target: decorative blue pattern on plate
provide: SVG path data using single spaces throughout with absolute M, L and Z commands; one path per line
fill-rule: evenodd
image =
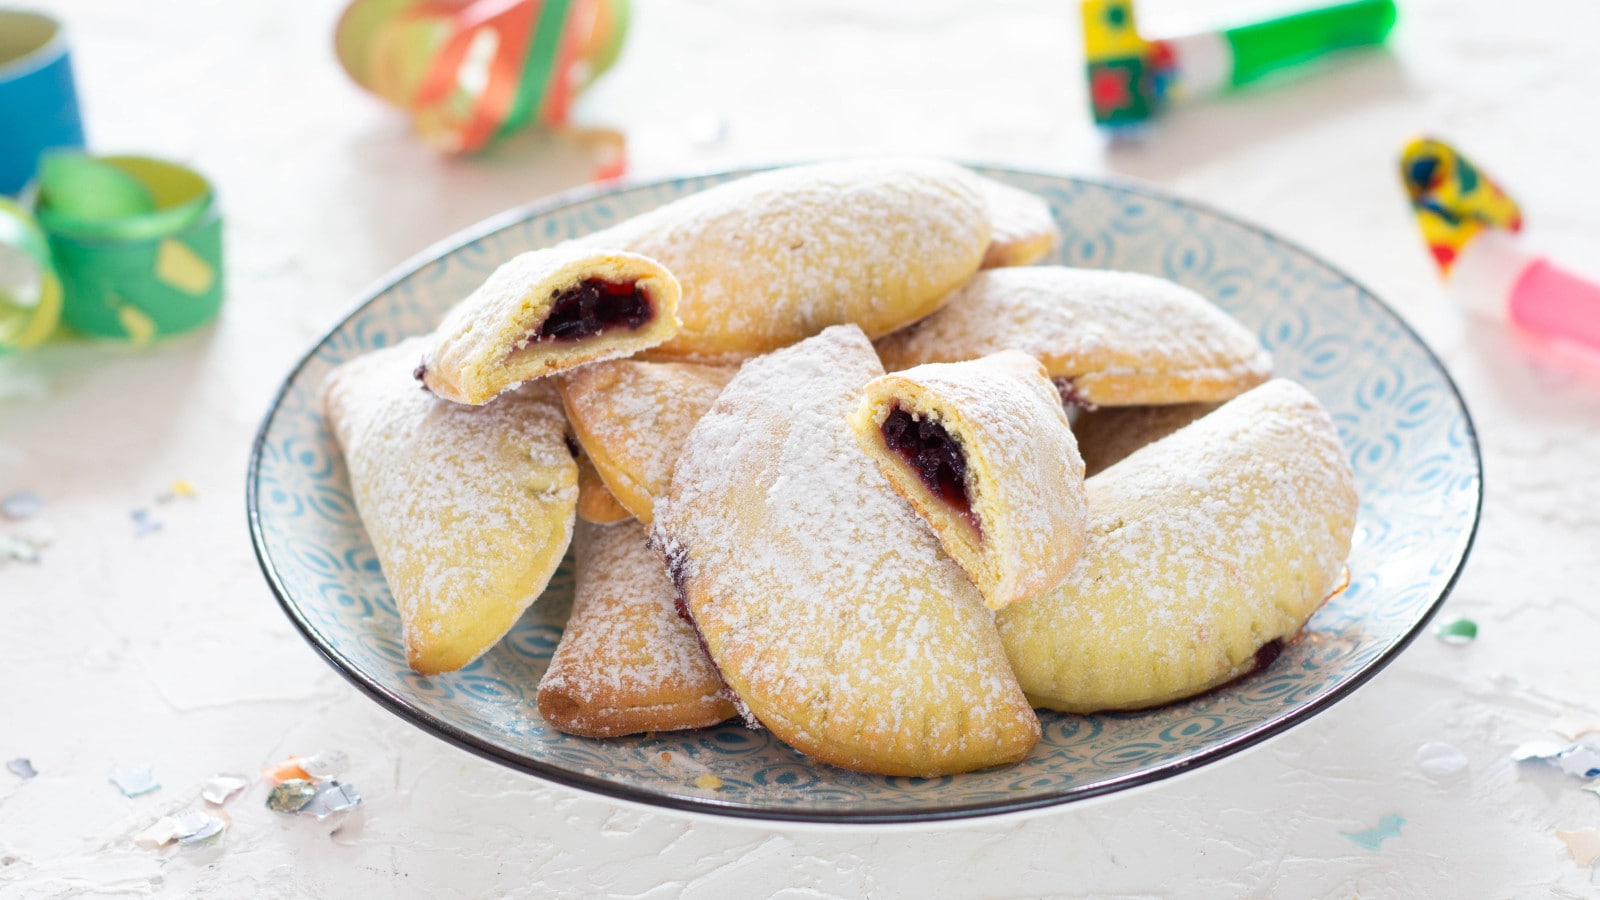
M 554 244 L 745 173 L 726 173 L 572 194 L 497 219 L 409 267 L 381 288 L 321 341 L 290 376 L 257 437 L 247 487 L 252 538 L 263 570 L 288 615 L 336 668 L 390 710 L 463 748 L 550 780 L 645 804 L 750 817 L 810 821 L 913 821 L 993 814 L 1060 803 L 1146 783 L 1228 755 L 1304 720 L 1369 678 L 1414 636 L 1454 583 L 1477 525 L 1482 481 L 1476 439 L 1460 396 L 1434 356 L 1386 306 L 1340 272 L 1282 240 L 1206 209 L 1138 187 L 1003 169 L 980 171 L 1048 198 L 1064 234 L 1054 262 L 1155 273 L 1201 291 L 1255 330 L 1274 355 L 1278 373 L 1304 382 L 1330 410 L 1350 455 L 1362 500 L 1348 589 L 1313 616 L 1304 635 L 1265 671 L 1199 698 L 1155 711 L 1082 717 L 1044 713 L 1042 740 L 1026 761 L 1000 769 L 928 780 L 855 774 L 815 763 L 761 733 L 730 724 L 698 731 L 600 741 L 566 736 L 543 723 L 533 699 L 571 604 L 570 560 L 504 642 L 462 672 L 425 679 L 406 667 L 396 610 L 351 500 L 343 461 L 319 414 L 318 388 L 330 368 L 360 353 L 430 330 L 446 308 L 517 252 Z M 707 772 L 722 782 L 716 790 L 695 785 Z

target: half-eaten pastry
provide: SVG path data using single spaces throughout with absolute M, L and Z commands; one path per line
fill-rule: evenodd
M 590 362 L 630 355 L 671 338 L 678 330 L 679 281 L 663 266 L 649 257 L 608 249 L 581 248 L 569 244 L 520 254 L 495 270 L 478 289 L 454 307 L 436 330 L 433 346 L 416 374 L 432 392 L 456 402 L 480 405 L 512 387 Z
M 657 501 L 652 536 L 718 669 L 741 702 L 747 722 L 759 723 L 800 752 L 844 768 L 885 774 L 932 776 L 1016 762 L 1038 741 L 1040 726 L 1006 663 L 991 617 L 976 590 L 854 439 L 847 421 L 868 381 L 884 373 L 864 334 L 855 326 L 837 326 L 796 345 L 747 362 L 689 436 L 666 497 Z
M 885 366 L 892 371 L 931 362 L 955 362 L 1009 349 L 1021 350 L 1040 360 L 1066 400 L 1087 407 L 1223 401 L 1269 379 L 1272 360 L 1254 336 L 1234 319 L 1195 292 L 1164 279 L 1130 272 L 1085 270 L 1055 266 L 1030 266 L 980 271 L 933 315 L 877 342 Z
M 563 416 L 552 386 L 532 384 L 483 409 L 451 403 L 418 388 L 410 372 L 425 343 L 415 339 L 350 360 L 327 376 L 323 409 L 345 456 L 355 503 L 399 612 L 408 662 L 415 671 L 426 675 L 461 669 L 495 644 L 543 591 L 570 543 L 577 499 L 576 466 L 565 442 Z
M 1036 359 L 1015 350 L 964 362 L 924 365 L 871 380 L 850 422 L 859 444 L 876 460 L 891 484 L 933 528 L 948 553 L 966 572 L 993 610 L 1057 586 L 1077 563 L 1083 547 L 1085 522 L 1084 465 L 1058 394 Z
M 735 715 L 733 704 L 722 694 L 724 686 L 689 622 L 677 610 L 677 593 L 665 572 L 660 556 L 649 547 L 644 525 L 631 521 L 608 528 L 579 523 L 576 540 L 576 586 L 572 611 L 547 671 L 538 685 L 537 706 L 545 720 L 563 732 L 590 737 L 610 737 L 644 732 L 688 729 L 711 726 Z
M 1281 378 L 1248 392 L 1188 426 L 1141 449 L 1087 481 L 1090 521 L 1083 560 L 1058 589 L 998 611 L 997 622 L 1018 679 L 1035 705 L 1074 713 L 1147 708 L 1202 693 L 1270 663 L 1339 585 L 1358 509 L 1352 471 L 1329 415 L 1303 387 Z

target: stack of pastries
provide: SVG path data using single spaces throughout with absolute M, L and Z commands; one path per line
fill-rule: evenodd
M 352 360 L 329 375 L 323 408 L 348 462 L 353 494 L 400 612 L 409 664 L 425 676 L 459 669 L 493 646 L 541 594 L 570 544 L 576 543 L 575 606 L 536 696 L 543 719 L 565 732 L 595 738 L 707 726 L 738 716 L 813 758 L 852 770 L 926 777 L 1021 761 L 1041 735 L 1036 707 L 1074 713 L 1145 708 L 1193 696 L 1268 664 L 1339 584 L 1357 512 L 1353 476 L 1328 415 L 1302 386 L 1271 377 L 1271 359 L 1251 333 L 1197 293 L 1148 275 L 1037 265 L 1057 238 L 1045 201 L 943 161 L 889 159 L 785 168 L 722 185 L 560 246 L 516 256 L 449 312 L 434 334 Z

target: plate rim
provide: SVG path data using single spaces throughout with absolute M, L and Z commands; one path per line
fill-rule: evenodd
M 630 176 L 579 186 L 492 215 L 431 244 L 398 264 L 360 293 L 355 303 L 313 341 L 281 381 L 252 440 L 245 485 L 246 515 L 255 558 L 282 611 L 326 663 L 383 708 L 434 737 L 484 759 L 561 786 L 655 809 L 759 822 L 842 826 L 920 824 L 984 819 L 1069 804 L 1163 781 L 1220 761 L 1279 736 L 1344 699 L 1390 665 L 1419 636 L 1455 588 L 1471 554 L 1482 519 L 1485 473 L 1477 429 L 1466 400 L 1450 371 L 1427 341 L 1384 299 L 1342 269 L 1296 242 L 1233 214 L 1126 176 L 1088 174 L 967 159 L 954 161 L 965 167 L 1099 185 L 1213 216 L 1310 259 L 1365 295 L 1421 349 L 1443 380 L 1461 412 L 1475 471 L 1472 515 L 1453 570 L 1425 611 L 1399 639 L 1360 670 L 1302 707 L 1229 738 L 1193 756 L 1109 780 L 1009 802 L 975 802 L 911 811 L 810 810 L 768 807 L 713 798 L 654 792 L 516 755 L 467 732 L 404 700 L 337 651 L 290 597 L 271 560 L 261 522 L 259 477 L 268 433 L 296 379 L 329 340 L 381 296 L 440 257 L 528 219 L 605 196 L 699 178 L 747 175 L 815 160 L 706 168 L 649 178 Z

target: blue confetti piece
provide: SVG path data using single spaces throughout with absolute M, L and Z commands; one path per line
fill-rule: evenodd
M 1376 851 L 1386 839 L 1399 837 L 1401 827 L 1407 822 L 1404 817 L 1393 812 L 1382 817 L 1377 825 L 1373 828 L 1357 832 L 1341 832 L 1341 834 L 1352 842 L 1366 849 Z
M 132 511 L 131 516 L 135 529 L 135 537 L 143 537 L 158 531 L 163 527 L 161 522 L 154 520 L 147 509 L 140 508 Z
M 0 516 L 13 521 L 20 521 L 33 517 L 43 508 L 44 502 L 42 496 L 36 491 L 27 490 L 13 493 L 0 500 Z
M 151 765 L 143 765 L 113 772 L 110 777 L 111 782 L 127 797 L 135 797 L 158 790 L 161 786 L 154 777 Z

